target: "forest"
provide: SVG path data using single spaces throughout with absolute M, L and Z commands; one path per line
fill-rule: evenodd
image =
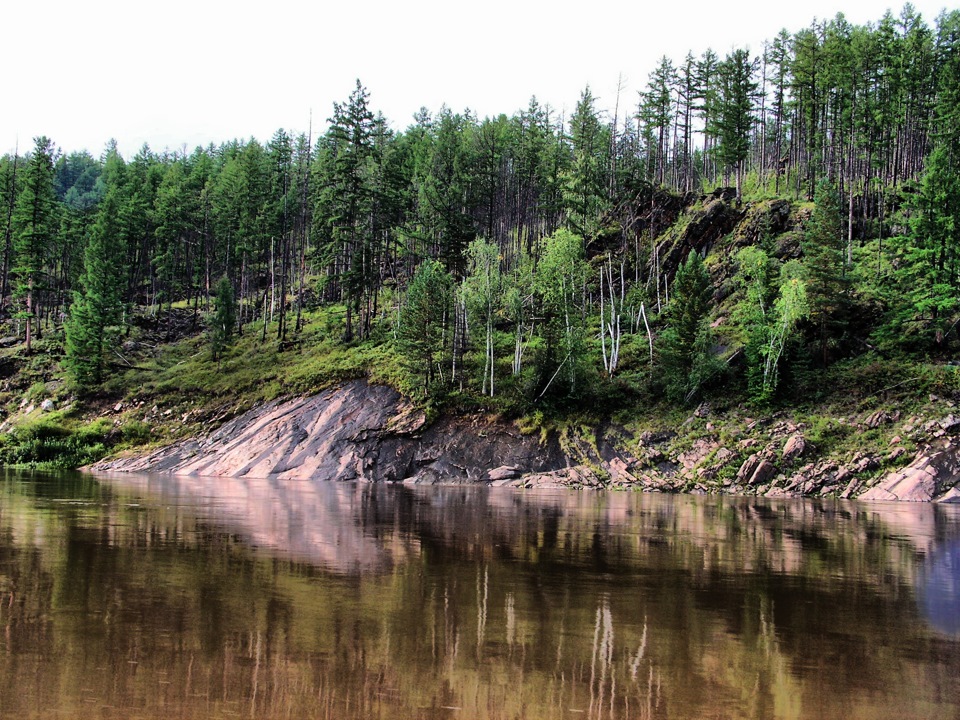
M 136 318 L 186 308 L 206 332 L 210 363 L 217 365 L 241 335 L 288 353 L 310 352 L 298 339 L 322 307 L 329 336 L 346 347 L 387 347 L 402 368 L 401 390 L 430 404 L 463 397 L 517 411 L 665 398 L 680 405 L 727 393 L 762 405 L 785 402 L 823 385 L 823 373 L 843 362 L 951 361 L 958 348 L 960 231 L 960 10 L 942 14 L 930 24 L 909 6 L 860 27 L 839 16 L 793 32 L 783 30 L 754 55 L 746 49 L 660 59 L 638 96 L 617 98 L 613 111 L 602 111 L 588 86 L 567 118 L 534 99 L 519 111 L 480 119 L 469 111 L 422 109 L 402 131 L 375 110 L 375 98 L 359 80 L 316 136 L 278 130 L 268 141 L 234 140 L 188 152 L 142 150 L 124 159 L 111 142 L 97 158 L 89 152 L 60 152 L 51 137 L 35 137 L 32 148 L 0 158 L 0 229 L 3 239 L 0 304 L 7 333 L 27 358 L 40 338 L 53 338 L 72 389 L 94 395 L 117 368 L 120 347 Z M 749 237 L 703 238 L 687 230 L 719 205 L 727 217 L 754 222 Z

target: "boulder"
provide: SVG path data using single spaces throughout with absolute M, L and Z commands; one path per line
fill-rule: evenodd
M 487 475 L 487 479 L 491 481 L 498 481 L 518 478 L 521 474 L 520 469 L 516 466 L 509 466 L 505 465 L 488 471 Z
M 801 433 L 795 433 L 789 437 L 784 445 L 782 452 L 782 458 L 785 460 L 791 460 L 802 455 L 806 448 L 806 441 Z
M 737 474 L 737 480 L 747 485 L 756 486 L 765 483 L 776 474 L 776 467 L 768 460 L 757 454 L 753 454 L 743 464 Z

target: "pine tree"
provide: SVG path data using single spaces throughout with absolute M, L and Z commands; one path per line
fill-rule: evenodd
M 66 341 L 66 365 L 76 383 L 83 389 L 89 389 L 103 380 L 105 363 L 104 354 L 109 346 L 108 329 L 123 322 L 123 250 L 118 223 L 119 207 L 118 190 L 111 188 L 102 202 L 84 254 L 84 273 L 81 281 L 82 291 L 76 292 L 65 327 Z
M 712 340 L 708 320 L 712 292 L 709 273 L 698 253 L 692 251 L 686 260 L 678 269 L 673 282 L 670 300 L 666 310 L 667 329 L 660 336 L 660 352 L 668 397 L 676 401 L 689 401 L 717 371 L 718 365 L 711 352 Z
M 209 333 L 212 359 L 216 360 L 219 368 L 224 353 L 231 343 L 236 323 L 236 304 L 234 286 L 225 274 L 216 284 L 215 311 L 210 320 Z
M 750 137 L 754 122 L 754 103 L 759 88 L 754 78 L 757 67 L 757 58 L 751 59 L 747 50 L 739 49 L 730 53 L 718 67 L 718 90 L 716 111 L 713 121 L 713 133 L 719 140 L 717 151 L 719 161 L 728 170 L 732 169 L 735 175 L 738 203 L 742 197 L 742 186 L 746 160 L 750 154 Z
M 829 343 L 843 334 L 846 324 L 846 311 L 848 304 L 849 279 L 846 272 L 845 255 L 845 238 L 838 194 L 832 183 L 823 178 L 817 186 L 815 196 L 815 208 L 810 218 L 802 245 L 804 266 L 806 273 L 806 288 L 811 320 L 817 331 L 822 363 L 827 364 Z
M 907 236 L 900 239 L 901 259 L 895 272 L 895 284 L 898 291 L 892 302 L 899 311 L 899 328 L 902 333 L 908 320 L 927 331 L 926 340 L 934 340 L 934 347 L 941 346 L 950 330 L 955 327 L 960 306 L 960 192 L 960 162 L 954 149 L 941 145 L 931 153 L 917 192 L 909 201 L 910 212 Z
M 567 210 L 567 222 L 573 232 L 585 238 L 593 237 L 600 228 L 600 218 L 610 205 L 607 193 L 607 163 L 609 143 L 609 131 L 600 122 L 594 105 L 595 100 L 588 86 L 583 92 L 570 121 L 570 136 L 573 154 L 572 164 L 566 176 L 563 191 L 564 203 Z
M 328 133 L 321 143 L 319 165 L 319 190 L 314 217 L 329 272 L 335 282 L 330 285 L 346 306 L 344 340 L 353 341 L 355 329 L 354 321 L 362 306 L 365 293 L 370 284 L 375 262 L 375 248 L 371 225 L 372 187 L 374 156 L 374 116 L 369 107 L 369 92 L 358 81 L 346 104 L 335 103 Z M 362 336 L 367 323 L 361 320 L 360 327 Z
M 54 192 L 54 146 L 48 137 L 40 136 L 35 139 L 34 149 L 24 173 L 23 185 L 18 195 L 12 220 L 13 232 L 14 265 L 12 269 L 16 280 L 14 294 L 23 304 L 20 314 L 25 321 L 25 341 L 27 354 L 31 352 L 37 293 L 43 286 L 47 259 L 52 247 L 58 222 L 56 198 Z
M 410 283 L 401 313 L 397 337 L 398 345 L 406 367 L 413 374 L 421 377 L 423 395 L 428 395 L 437 379 L 442 383 L 446 381 L 443 370 L 446 364 L 447 330 L 451 318 L 453 302 L 453 279 L 439 261 L 428 259 L 420 265 Z

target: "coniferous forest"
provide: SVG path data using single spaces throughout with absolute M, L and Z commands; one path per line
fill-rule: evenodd
M 36 137 L 29 151 L 0 159 L 1 301 L 7 331 L 22 357 L 52 352 L 78 395 L 95 395 L 132 361 L 124 347 L 133 330 L 166 313 L 188 314 L 204 334 L 204 361 L 219 368 L 239 338 L 252 338 L 273 352 L 310 354 L 303 333 L 321 323 L 325 342 L 348 348 L 380 348 L 397 363 L 396 385 L 412 396 L 441 404 L 460 397 L 521 413 L 537 407 L 563 410 L 590 400 L 611 406 L 662 399 L 687 406 L 723 394 L 761 405 L 784 403 L 824 386 L 825 372 L 886 363 L 951 361 L 960 343 L 960 10 L 926 21 L 909 7 L 860 27 L 840 17 L 776 35 L 754 54 L 746 49 L 660 59 L 639 95 L 619 97 L 613 111 L 602 111 L 588 86 L 567 117 L 535 100 L 513 114 L 479 118 L 468 111 L 422 109 L 402 131 L 376 111 L 376 96 L 359 81 L 349 96 L 334 104 L 325 130 L 297 135 L 279 129 L 269 140 L 234 140 L 188 152 L 142 150 L 125 159 L 112 143 L 99 154 L 58 151 L 54 138 Z

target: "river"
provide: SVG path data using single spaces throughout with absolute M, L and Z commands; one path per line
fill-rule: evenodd
M 5 471 L 0 476 L 0 717 L 7 718 L 691 718 L 957 718 L 960 705 L 960 506 L 573 491 L 524 491 L 483 487 L 439 487 L 129 475 L 29 474 Z

